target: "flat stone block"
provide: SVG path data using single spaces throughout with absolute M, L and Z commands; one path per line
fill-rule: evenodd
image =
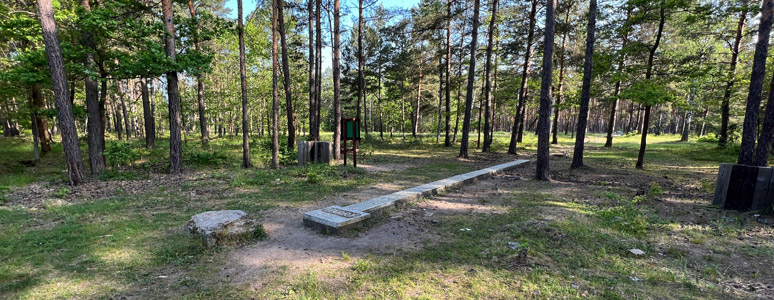
M 304 214 L 303 219 L 305 225 L 322 229 L 328 229 L 335 234 L 338 230 L 338 229 L 352 225 L 364 220 L 370 218 L 370 214 L 368 213 L 338 206 L 331 206 L 325 208 L 311 211 Z
M 387 209 L 400 203 L 439 193 L 448 188 L 455 187 L 474 180 L 509 170 L 528 162 L 528 160 L 519 160 L 502 164 L 436 181 L 393 193 L 343 207 L 333 206 L 318 210 L 311 211 L 304 214 L 303 221 L 305 225 L 337 235 L 342 229 L 352 227 L 370 218 L 373 214 Z

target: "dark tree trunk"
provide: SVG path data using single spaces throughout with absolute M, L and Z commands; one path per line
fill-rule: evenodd
M 124 120 L 124 124 L 125 134 L 127 141 L 130 139 L 131 135 L 131 126 L 128 113 L 127 112 L 126 105 L 124 97 L 126 92 L 128 92 L 129 88 L 129 85 L 127 81 L 126 87 L 126 91 L 121 91 L 120 86 L 120 82 L 116 82 L 119 87 L 119 95 L 122 114 L 123 120 Z
M 759 112 L 762 95 L 762 87 L 765 74 L 766 62 L 769 45 L 769 40 L 772 23 L 772 11 L 774 8 L 774 0 L 764 0 L 761 12 L 760 27 L 758 33 L 758 40 L 755 51 L 746 110 L 744 121 L 742 139 L 740 153 L 738 159 L 738 164 L 749 165 L 753 165 L 755 158 L 755 146 L 757 134 Z
M 615 86 L 611 107 L 606 140 L 604 147 L 612 147 L 613 135 L 615 130 L 616 118 L 616 114 L 618 103 L 618 96 L 620 92 L 621 80 L 617 80 Z M 624 28 L 624 32 L 622 36 L 621 52 L 621 56 L 618 62 L 617 72 L 623 72 L 624 65 L 626 56 L 625 54 L 625 50 L 628 40 L 628 28 Z M 627 6 L 627 15 L 625 23 L 628 23 L 630 18 L 631 12 L 631 6 Z
M 682 142 L 686 142 L 688 141 L 690 132 L 692 116 L 692 111 L 691 109 L 687 109 L 685 113 L 685 117 L 683 119 L 682 133 L 681 140 Z M 688 102 L 689 106 L 693 106 L 693 96 L 694 90 L 692 87 L 689 92 L 688 98 Z
M 340 59 L 340 0 L 334 0 L 334 23 L 333 60 L 332 64 L 333 72 L 334 98 L 334 131 L 333 135 L 334 141 L 334 159 L 338 161 L 341 157 L 340 153 L 341 149 L 341 103 L 340 94 L 341 96 Z
M 208 146 L 209 138 L 209 129 L 207 124 L 206 113 L 205 114 L 206 106 L 204 100 L 203 74 L 199 73 L 197 76 L 197 96 L 199 119 L 199 124 L 200 128 L 202 145 L 206 147 Z M 189 12 L 195 23 L 194 26 L 193 39 L 196 52 L 200 51 L 198 20 L 195 8 L 192 0 L 188 0 L 188 4 Z
M 584 72 L 582 86 L 580 109 L 578 118 L 576 139 L 571 168 L 578 168 L 584 166 L 583 160 L 585 136 L 587 126 L 591 86 L 593 74 L 592 72 L 596 25 L 597 5 L 597 0 L 589 0 L 589 17 L 587 29 L 587 34 L 585 55 Z
M 451 36 L 452 0 L 447 0 L 446 40 L 446 45 L 445 86 L 445 131 L 444 146 L 451 147 L 452 143 L 450 133 L 451 103 L 450 94 L 451 84 L 450 80 L 451 66 L 451 57 L 452 53 L 451 48 Z
M 357 118 L 362 120 L 363 126 L 366 130 L 366 137 L 368 133 L 367 120 L 362 118 L 361 113 L 361 108 L 364 104 L 365 89 L 365 85 L 363 71 L 364 58 L 363 57 L 363 28 L 364 24 L 363 15 L 363 0 L 358 0 L 358 18 L 357 59 L 357 83 L 358 87 L 357 112 Z
M 556 0 L 548 0 L 546 10 L 546 21 L 545 28 L 543 65 L 541 73 L 542 80 L 541 87 L 541 96 L 539 110 L 539 116 L 537 128 L 538 138 L 536 173 L 536 180 L 549 180 L 549 154 L 550 124 L 552 100 L 551 90 L 552 82 L 554 42 L 555 12 Z
M 38 6 L 38 13 L 42 29 L 43 40 L 48 60 L 59 123 L 68 176 L 70 185 L 77 185 L 81 183 L 83 179 L 83 173 L 82 156 L 80 150 L 78 137 L 73 114 L 71 98 L 69 99 L 67 78 L 65 72 L 64 63 L 60 47 L 57 26 L 55 22 L 51 0 L 37 0 Z
M 147 78 L 141 78 L 141 89 L 143 108 L 143 114 L 145 133 L 145 140 L 147 148 L 152 148 L 155 143 L 155 130 L 153 124 L 153 116 L 151 108 L 150 98 L 150 94 L 148 89 L 148 85 Z
M 320 115 L 321 111 L 321 98 L 322 90 L 321 86 L 322 82 L 322 60 L 321 56 L 322 48 L 322 37 L 321 14 L 321 4 L 322 0 L 317 0 L 316 5 L 316 50 L 315 54 L 316 58 L 316 92 L 315 125 L 314 132 L 315 132 L 314 136 L 318 141 L 320 138 L 319 130 L 321 125 Z
M 103 132 L 99 104 L 99 94 L 97 82 L 89 76 L 85 76 L 85 85 L 86 103 L 88 114 L 87 127 L 88 135 L 89 159 L 91 174 L 101 174 L 105 169 L 105 162 L 102 157 L 103 155 L 102 136 Z M 91 51 L 94 47 L 93 36 L 91 32 L 84 32 L 82 35 L 82 44 L 87 52 L 84 63 L 84 67 L 89 70 L 93 71 L 96 66 L 94 55 Z M 81 6 L 87 11 L 91 11 L 90 5 L 88 0 L 81 0 Z
M 558 144 L 558 122 L 560 110 L 558 106 L 562 103 L 564 83 L 565 67 L 566 41 L 569 30 L 565 30 L 563 33 L 562 42 L 562 53 L 560 59 L 560 68 L 559 79 L 556 98 L 556 102 L 554 110 L 554 115 L 552 129 L 552 144 Z M 571 10 L 571 7 L 568 7 L 565 17 L 564 23 L 569 25 L 569 18 Z
M 36 125 L 40 146 L 40 150 L 43 155 L 51 151 L 51 147 L 50 143 L 51 137 L 48 128 L 48 123 L 46 118 L 39 113 L 47 108 L 39 85 L 35 84 L 30 89 L 31 109 L 36 111 L 35 118 Z
M 272 84 L 273 88 L 272 93 L 272 158 L 271 167 L 275 169 L 279 168 L 279 130 L 278 126 L 279 120 L 279 98 L 278 75 L 278 25 L 278 5 L 277 0 L 274 0 L 272 4 Z
M 248 100 L 247 93 L 246 70 L 245 53 L 243 15 L 243 9 L 242 0 L 237 0 L 238 8 L 238 28 L 239 50 L 240 77 L 241 93 L 242 117 L 241 130 L 242 128 L 242 143 L 243 157 L 242 168 L 250 168 L 252 165 L 250 159 L 249 132 L 248 123 Z M 276 0 L 276 2 L 280 2 L 278 8 L 282 6 L 281 0 Z
M 536 16 L 538 1 L 536 0 L 532 0 L 531 10 L 529 16 L 529 29 L 526 44 L 526 51 L 524 57 L 524 64 L 518 98 L 517 112 L 514 118 L 514 122 L 511 134 L 508 153 L 512 154 L 516 154 L 517 143 L 521 141 L 521 134 L 523 127 L 525 108 L 525 103 L 527 92 L 527 83 L 529 75 L 532 56 L 533 54 L 532 44 L 534 37 L 534 29 L 536 25 Z
M 286 100 L 286 115 L 288 126 L 287 125 L 288 141 L 287 148 L 292 150 L 295 146 L 296 135 L 295 122 L 291 90 L 291 77 L 289 67 L 289 62 L 284 19 L 284 0 L 277 0 L 277 4 L 278 28 L 281 42 L 282 60 L 282 65 L 284 81 L 284 89 Z
M 309 78 L 309 134 L 312 141 L 318 140 L 314 130 L 316 126 L 315 110 L 316 106 L 316 66 L 315 45 L 314 41 L 315 23 L 314 0 L 308 0 L 307 6 L 308 12 L 308 22 L 309 26 L 308 28 L 309 40 L 308 44 L 309 60 L 309 72 L 308 70 Z
M 498 0 L 491 0 L 491 6 L 490 21 L 486 54 L 485 77 L 486 82 L 485 85 L 484 130 L 484 141 L 482 149 L 482 152 L 491 152 L 492 134 L 491 130 L 492 122 L 492 114 L 491 107 L 493 100 L 492 62 L 495 32 L 497 19 L 497 12 Z
M 172 174 L 178 174 L 182 173 L 182 153 L 181 130 L 180 125 L 181 121 L 180 108 L 180 95 L 178 85 L 178 76 L 176 71 L 170 71 L 166 73 L 167 81 L 168 104 L 169 118 L 169 129 L 170 135 L 169 140 L 170 144 L 169 171 Z M 166 56 L 176 62 L 175 37 L 174 20 L 173 13 L 172 0 L 161 0 L 162 5 L 163 21 L 166 30 L 165 41 L 165 46 Z
M 436 143 L 440 143 L 440 135 L 442 123 L 443 105 L 443 100 L 444 86 L 443 88 L 444 76 L 443 55 L 441 55 L 439 50 L 438 62 L 439 62 L 438 68 L 439 66 L 439 79 L 438 104 L 438 108 L 436 134 Z M 440 48 L 444 48 L 442 44 Z
M 768 165 L 768 159 L 771 152 L 772 142 L 774 142 L 774 89 L 770 88 L 768 99 L 766 106 L 765 114 L 761 132 L 759 137 L 755 155 L 754 165 L 757 166 L 764 167 Z M 774 81 L 773 79 L 771 87 L 774 88 Z
M 743 9 L 740 14 L 739 21 L 737 25 L 736 33 L 734 42 L 730 50 L 732 54 L 729 68 L 728 79 L 725 89 L 723 99 L 721 103 L 721 126 L 718 141 L 719 147 L 726 147 L 728 140 L 728 130 L 730 115 L 730 101 L 729 101 L 735 81 L 735 77 L 740 49 L 739 49 L 743 35 L 744 27 L 746 23 L 747 15 L 747 10 Z
M 417 93 L 416 102 L 412 118 L 413 123 L 412 130 L 412 137 L 416 138 L 418 130 L 419 125 L 421 98 L 421 86 L 423 74 L 424 50 L 420 48 L 419 54 L 420 52 L 419 69 L 419 75 L 417 83 Z
M 460 148 L 460 152 L 458 157 L 464 158 L 468 158 L 469 135 L 472 110 L 473 103 L 475 100 L 474 90 L 476 61 L 477 43 L 479 20 L 480 0 L 474 0 L 474 11 L 472 29 L 472 37 L 470 45 L 470 62 L 468 74 L 464 118 L 462 130 L 462 138 Z
M 653 45 L 650 49 L 645 80 L 647 81 L 651 79 L 654 60 L 656 52 L 660 44 L 666 20 L 664 1 L 662 0 L 659 13 L 660 17 L 655 41 Z M 647 144 L 647 137 L 649 128 L 651 111 L 651 105 L 646 105 L 642 125 L 641 133 L 642 133 L 640 149 L 638 155 L 638 160 L 635 168 L 642 169 L 644 166 L 644 156 Z

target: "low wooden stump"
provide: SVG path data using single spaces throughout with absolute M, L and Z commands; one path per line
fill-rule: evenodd
M 308 163 L 324 163 L 330 165 L 332 164 L 332 146 L 330 142 L 300 141 L 297 142 L 298 154 L 298 166 L 302 166 Z
M 713 204 L 724 209 L 741 211 L 760 210 L 770 208 L 774 205 L 774 169 L 770 168 L 733 164 L 721 164 L 719 169 L 717 182 Z

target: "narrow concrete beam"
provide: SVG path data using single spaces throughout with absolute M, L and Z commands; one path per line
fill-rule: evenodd
M 333 206 L 304 213 L 303 224 L 321 231 L 333 234 L 338 234 L 344 230 L 356 227 L 374 214 L 406 202 L 441 193 L 450 188 L 458 187 L 471 182 L 513 169 L 530 161 L 527 160 L 519 160 L 502 164 L 440 180 L 418 186 L 394 193 L 378 197 L 343 207 Z

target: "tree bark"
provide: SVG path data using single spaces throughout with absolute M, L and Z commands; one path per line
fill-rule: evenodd
M 545 28 L 543 65 L 541 73 L 542 80 L 541 87 L 541 96 L 539 110 L 539 116 L 537 128 L 538 136 L 537 158 L 536 169 L 536 180 L 549 180 L 549 152 L 550 124 L 552 101 L 551 89 L 552 81 L 554 42 L 555 12 L 556 0 L 548 0 L 546 10 L 546 21 Z
M 582 86 L 580 109 L 578 118 L 576 139 L 571 168 L 578 168 L 584 166 L 583 159 L 585 140 L 585 135 L 587 127 L 590 96 L 591 85 L 593 77 L 593 59 L 595 38 L 597 7 L 597 0 L 589 0 L 589 9 L 585 55 L 584 72 Z
M 367 124 L 365 119 L 361 119 L 361 107 L 364 106 L 365 86 L 363 71 L 363 66 L 364 62 L 363 53 L 363 0 L 358 0 L 358 27 L 357 50 L 357 82 L 358 86 L 357 113 L 357 118 L 363 120 L 363 127 L 366 128 L 366 137 L 367 135 Z
M 333 135 L 334 141 L 334 159 L 338 161 L 341 157 L 340 153 L 341 151 L 341 101 L 340 97 L 341 93 L 340 62 L 340 0 L 334 0 L 334 23 L 333 60 L 332 64 L 333 70 L 334 99 L 334 131 Z
M 451 68 L 451 58 L 452 54 L 451 47 L 451 32 L 452 4 L 452 0 L 447 0 L 446 33 L 446 63 L 445 68 L 446 70 L 445 79 L 445 130 L 444 147 L 451 147 L 452 143 L 450 134 L 451 102 L 450 94 L 451 84 L 450 78 Z
M 272 157 L 271 168 L 275 169 L 279 168 L 279 130 L 278 126 L 279 120 L 279 110 L 278 63 L 278 5 L 277 0 L 273 0 L 272 3 L 272 88 L 273 86 L 272 95 Z
M 656 52 L 660 44 L 666 20 L 665 8 L 664 0 L 660 1 L 659 22 L 656 36 L 656 40 L 650 49 L 645 80 L 647 81 L 651 79 L 654 60 Z M 639 169 L 643 169 L 644 165 L 644 156 L 647 144 L 647 137 L 649 128 L 651 111 L 652 105 L 645 105 L 645 112 L 643 118 L 641 133 L 642 133 L 640 149 L 638 155 L 638 160 L 636 166 Z
M 201 141 L 203 146 L 207 147 L 209 140 L 209 130 L 206 117 L 206 106 L 204 98 L 203 74 L 197 74 L 197 96 L 199 119 L 199 124 L 201 136 Z M 189 0 L 188 3 L 189 12 L 195 23 L 194 26 L 193 36 L 194 46 L 197 52 L 201 51 L 200 48 L 198 20 L 196 11 L 194 7 L 193 0 Z
M 423 66 L 424 56 L 423 49 L 420 49 L 419 71 L 419 75 L 417 83 L 417 92 L 416 103 L 413 115 L 412 137 L 416 138 L 418 130 L 419 125 L 421 98 L 421 86 L 423 74 Z
M 609 120 L 607 133 L 606 142 L 604 146 L 608 148 L 612 147 L 613 137 L 615 129 L 616 117 L 616 113 L 618 105 L 618 96 L 620 92 L 621 80 L 617 80 L 615 85 Z M 625 49 L 627 45 L 628 39 L 628 28 L 624 28 L 622 36 L 621 52 L 621 56 L 618 62 L 617 72 L 623 72 L 624 65 L 626 56 L 625 53 Z M 629 22 L 631 14 L 631 6 L 627 6 L 627 14 L 625 24 Z
M 772 23 L 772 11 L 774 7 L 774 0 L 764 0 L 761 12 L 760 24 L 755 52 L 745 115 L 740 153 L 738 159 L 738 164 L 749 165 L 753 165 L 755 161 L 755 146 L 757 134 L 759 112 L 762 95 L 762 87 L 765 75 L 766 61 L 769 45 L 769 40 Z
M 726 147 L 728 140 L 728 130 L 730 115 L 730 101 L 729 101 L 733 87 L 735 84 L 735 77 L 740 49 L 739 49 L 743 36 L 743 32 L 747 17 L 747 10 L 743 9 L 740 14 L 739 23 L 738 21 L 734 42 L 730 50 L 732 55 L 729 68 L 728 79 L 725 89 L 723 99 L 721 103 L 721 124 L 720 133 L 718 139 L 718 143 L 719 147 Z
M 687 142 L 689 138 L 691 122 L 692 118 L 692 111 L 689 107 L 689 109 L 686 109 L 685 116 L 683 119 L 681 142 Z M 692 87 L 689 92 L 688 99 L 688 104 L 689 106 L 693 106 L 693 102 L 694 90 Z
M 492 137 L 490 128 L 492 121 L 492 116 L 491 105 L 493 101 L 492 62 L 497 15 L 498 0 L 491 0 L 491 6 L 490 21 L 486 54 L 485 77 L 486 82 L 485 83 L 484 128 L 484 141 L 482 149 L 482 152 L 490 152 L 491 150 Z
M 316 105 L 316 67 L 315 44 L 314 39 L 315 23 L 314 0 L 308 0 L 307 6 L 308 12 L 308 22 L 309 26 L 308 28 L 309 40 L 308 44 L 309 62 L 309 70 L 308 72 L 309 80 L 309 133 L 311 141 L 317 141 L 318 139 L 315 134 L 314 130 L 316 121 L 315 117 L 316 115 L 315 111 Z
M 147 148 L 152 148 L 155 143 L 155 131 L 153 123 L 153 116 L 151 108 L 150 98 L 150 94 L 148 89 L 148 85 L 147 78 L 141 78 L 141 88 L 143 108 L 143 114 L 145 133 L 145 140 Z
M 168 104 L 170 141 L 169 174 L 178 174 L 182 173 L 182 153 L 181 130 L 180 125 L 181 121 L 180 108 L 180 96 L 178 84 L 178 76 L 176 71 L 171 70 L 166 73 L 167 81 Z M 175 37 L 174 20 L 173 13 L 172 0 L 161 0 L 162 6 L 163 22 L 166 30 L 165 41 L 165 48 L 166 56 L 176 62 Z
M 85 77 L 85 85 L 86 103 L 88 114 L 87 126 L 88 136 L 89 158 L 90 168 L 92 174 L 99 174 L 105 171 L 105 162 L 102 157 L 103 153 L 102 136 L 103 132 L 99 104 L 99 94 L 97 82 L 88 74 Z M 85 31 L 82 35 L 82 44 L 87 50 L 83 67 L 92 72 L 96 66 L 94 55 L 91 51 L 94 47 L 93 36 L 91 32 Z M 81 5 L 86 11 L 91 12 L 90 4 L 88 0 L 81 0 Z
M 238 10 L 238 28 L 239 50 L 240 79 L 241 91 L 242 119 L 241 127 L 242 131 L 242 143 L 243 157 L 242 168 L 248 168 L 252 167 L 250 159 L 249 133 L 248 122 L 248 100 L 247 93 L 246 70 L 244 35 L 243 10 L 242 0 L 237 0 Z M 277 6 L 281 6 L 282 0 L 276 0 L 276 1 L 281 3 Z
M 475 100 L 474 90 L 476 61 L 477 43 L 479 20 L 480 0 L 474 0 L 474 9 L 472 29 L 472 37 L 470 45 L 470 61 L 468 74 L 465 107 L 465 111 L 462 132 L 462 138 L 460 148 L 459 158 L 468 158 L 468 153 L 469 139 L 471 116 L 473 103 Z
M 289 62 L 284 19 L 284 0 L 276 0 L 277 4 L 278 28 L 281 42 L 282 58 L 282 64 L 284 79 L 284 89 L 286 100 L 286 112 L 288 136 L 288 143 L 287 148 L 291 150 L 294 149 L 296 137 L 295 120 L 293 107 L 291 89 L 291 76 L 289 66 Z
M 322 0 L 317 0 L 316 5 L 316 50 L 315 54 L 316 58 L 316 74 L 317 72 L 316 81 L 316 94 L 315 125 L 315 138 L 320 139 L 320 135 L 319 131 L 321 124 L 320 116 L 321 112 L 321 98 L 322 90 L 321 86 L 322 82 L 322 60 L 321 56 L 322 48 L 322 37 L 321 14 L 321 4 Z
M 68 91 L 68 85 L 58 34 L 57 26 L 55 22 L 51 0 L 37 0 L 38 6 L 38 13 L 42 29 L 43 40 L 48 60 L 55 100 L 55 105 L 57 110 L 60 130 L 67 169 L 69 184 L 74 186 L 80 184 L 83 180 L 83 173 L 82 156 L 80 150 L 78 137 L 74 119 L 71 100 Z
M 527 84 L 533 51 L 532 48 L 532 44 L 534 36 L 534 29 L 536 25 L 536 16 L 538 1 L 536 0 L 532 0 L 532 4 L 529 16 L 529 30 L 526 45 L 526 51 L 524 57 L 524 64 L 518 98 L 517 112 L 514 118 L 514 122 L 511 134 L 508 153 L 512 154 L 516 154 L 517 142 L 520 141 L 520 132 L 522 131 L 524 118 L 525 106 L 525 100 L 527 92 Z
M 560 58 L 560 69 L 558 87 L 557 89 L 558 93 L 556 96 L 556 102 L 554 112 L 554 116 L 552 130 L 552 144 L 558 144 L 558 122 L 560 110 L 558 106 L 562 103 L 564 83 L 565 67 L 566 41 L 569 30 L 567 30 L 563 32 L 562 43 L 562 54 Z M 572 7 L 568 7 L 565 17 L 564 23 L 567 24 L 569 23 L 569 19 L 571 8 Z

